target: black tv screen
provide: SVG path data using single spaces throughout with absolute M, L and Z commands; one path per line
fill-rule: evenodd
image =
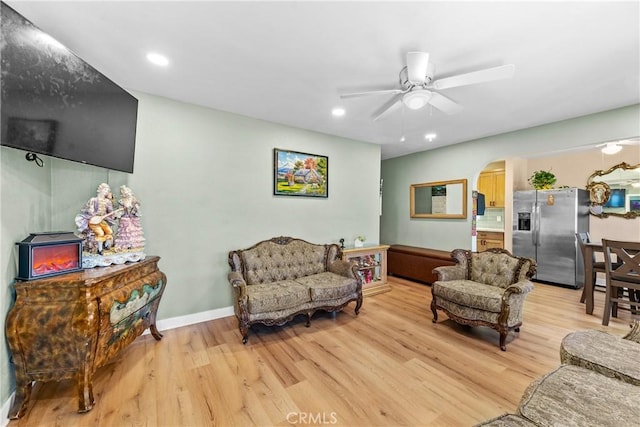
M 485 212 L 485 195 L 482 193 L 477 193 L 477 215 L 480 216 L 484 216 Z
M 619 208 L 625 208 L 625 199 L 626 189 L 611 189 L 610 196 L 604 207 Z
M 137 114 L 137 99 L 103 75 L 4 3 L 0 3 L 1 13 L 1 106 L 1 145 L 125 172 L 133 173 Z

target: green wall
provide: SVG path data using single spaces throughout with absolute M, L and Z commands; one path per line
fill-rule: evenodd
M 13 372 L 9 364 L 9 357 L 8 348 L 6 344 L 4 322 L 9 308 L 13 300 L 12 288 L 9 286 L 16 274 L 15 251 L 14 243 L 27 237 L 30 232 L 50 229 L 51 193 L 51 168 L 48 163 L 43 169 L 25 161 L 23 152 L 2 147 L 0 151 L 0 214 L 1 224 L 0 243 L 0 264 L 2 271 L 3 286 L 0 291 L 0 337 L 2 338 L 0 348 L 0 407 L 6 402 L 13 386 Z
M 281 235 L 295 236 L 313 242 L 337 242 L 341 238 L 351 241 L 358 235 L 366 235 L 368 242 L 374 243 L 379 241 L 379 208 L 380 146 L 288 127 L 140 93 L 133 93 L 139 100 L 135 169 L 132 175 L 57 159 L 45 158 L 45 168 L 39 168 L 24 160 L 24 152 L 2 147 L 0 153 L 2 235 L 0 253 L 3 284 L 0 303 L 3 338 L 5 317 L 12 303 L 11 284 L 16 273 L 17 260 L 14 245 L 33 231 L 74 230 L 74 216 L 102 182 L 108 182 L 115 194 L 120 184 L 128 184 L 141 201 L 147 253 L 161 256 L 160 266 L 169 278 L 158 315 L 161 320 L 232 306 L 230 287 L 226 278 L 228 272 L 227 255 L 230 250 L 247 247 L 261 240 Z M 273 151 L 274 147 L 329 156 L 329 198 L 273 197 Z M 4 345 L 0 354 L 0 406 L 8 400 L 14 388 L 13 373 L 9 363 L 8 351 Z
M 471 248 L 471 190 L 475 189 L 477 176 L 485 166 L 494 160 L 540 155 L 616 139 L 640 135 L 640 104 L 618 109 L 476 140 L 382 161 L 382 177 L 384 181 L 380 239 L 382 243 L 411 245 L 446 250 L 458 248 Z M 467 178 L 468 186 L 468 219 L 453 220 L 437 219 L 410 219 L 409 189 L 411 184 Z

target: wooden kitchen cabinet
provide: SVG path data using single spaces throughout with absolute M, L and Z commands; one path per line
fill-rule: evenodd
M 478 231 L 477 236 L 477 251 L 482 252 L 488 249 L 495 248 L 504 248 L 504 233 L 500 232 L 492 232 Z
M 495 170 L 497 171 L 483 172 L 481 173 L 478 180 L 478 191 L 485 195 L 485 199 L 486 207 L 490 207 L 503 208 L 505 205 L 505 170 Z

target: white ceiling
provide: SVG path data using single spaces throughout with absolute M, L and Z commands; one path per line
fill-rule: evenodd
M 8 0 L 8 4 L 122 87 L 261 119 L 347 138 L 381 144 L 383 159 L 629 105 L 640 103 L 640 2 L 557 2 L 449 1 L 397 2 L 232 2 L 190 1 L 40 2 Z M 391 96 L 386 95 L 340 100 L 340 92 L 395 88 L 408 51 L 429 51 L 438 78 L 510 63 L 516 66 L 514 79 L 443 90 L 443 94 L 464 106 L 463 112 L 449 116 L 429 107 L 416 111 L 399 109 L 374 123 L 369 116 Z M 163 70 L 148 63 L 144 55 L 151 50 L 167 54 L 172 64 Z M 330 111 L 337 105 L 347 109 L 344 118 L 333 118 Z M 426 133 L 438 134 L 432 143 L 424 139 Z

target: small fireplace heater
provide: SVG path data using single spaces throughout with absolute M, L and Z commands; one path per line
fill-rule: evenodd
M 47 232 L 45 233 L 32 233 L 22 241 L 17 243 L 18 247 L 18 274 L 17 279 L 24 280 L 32 280 L 82 270 L 82 239 L 77 237 L 71 232 Z

